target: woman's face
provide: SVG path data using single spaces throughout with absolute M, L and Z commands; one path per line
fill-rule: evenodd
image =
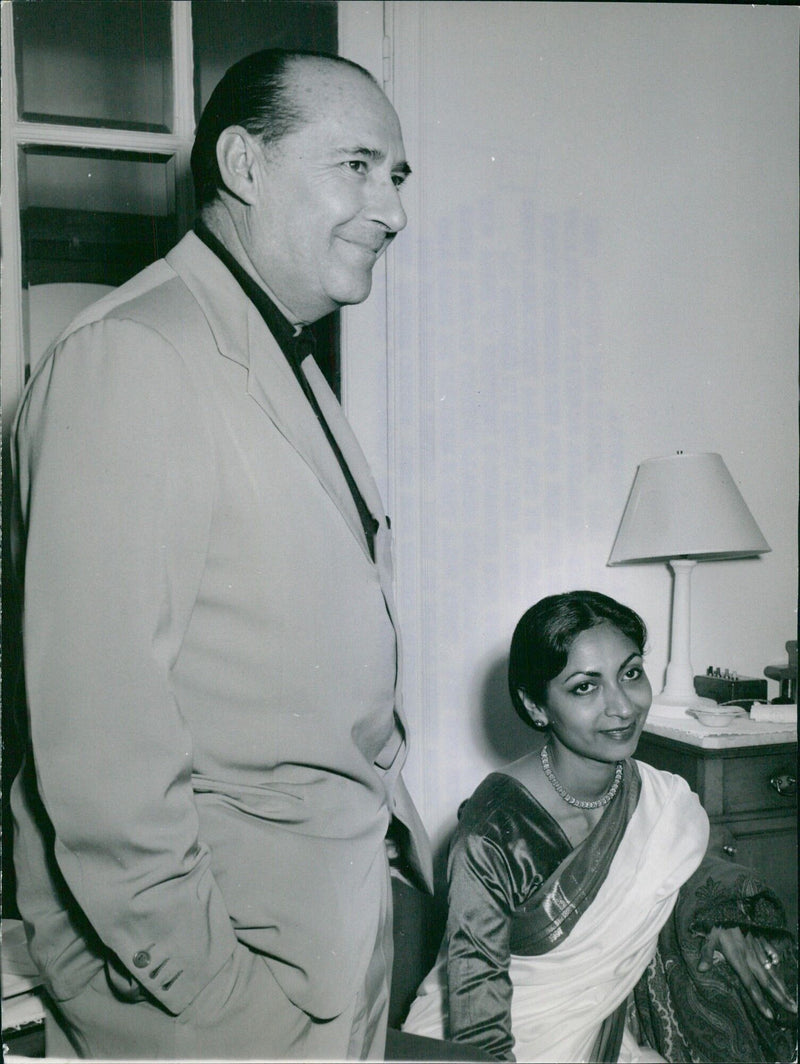
M 548 720 L 553 735 L 559 743 L 578 755 L 602 762 L 616 762 L 632 755 L 636 748 L 652 699 L 651 687 L 643 668 L 642 656 L 634 642 L 611 623 L 605 622 L 579 633 L 571 646 L 565 668 L 548 683 L 545 705 L 531 708 L 534 719 Z

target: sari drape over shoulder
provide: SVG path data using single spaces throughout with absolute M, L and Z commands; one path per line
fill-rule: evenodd
M 510 956 L 510 978 L 514 988 L 510 1021 L 521 1060 L 582 1061 L 597 1059 L 596 1048 L 604 1022 L 624 1003 L 655 953 L 659 934 L 675 904 L 679 890 L 703 860 L 709 836 L 708 820 L 697 798 L 680 777 L 659 773 L 641 764 L 641 789 L 638 803 L 608 865 L 606 875 L 593 898 L 579 903 L 580 913 L 570 932 L 546 953 L 535 956 Z M 604 1055 L 616 1060 L 623 1032 L 622 1024 L 617 1024 L 616 1046 L 607 1042 Z M 586 840 L 588 852 L 595 849 L 594 833 Z M 628 1051 L 636 1059 L 633 1043 Z
M 437 966 L 424 983 L 405 1026 L 408 1030 L 477 1044 L 502 1059 L 576 1061 L 618 1058 L 623 1031 L 621 1008 L 655 953 L 659 931 L 670 915 L 680 888 L 701 863 L 709 838 L 708 818 L 683 779 L 631 761 L 625 765 L 623 784 L 591 835 L 574 849 L 553 819 L 518 781 L 499 772 L 489 776 L 465 805 L 450 855 L 450 905 L 447 934 Z

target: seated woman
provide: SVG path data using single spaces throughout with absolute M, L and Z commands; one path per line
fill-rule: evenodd
M 683 778 L 632 760 L 651 702 L 651 689 L 643 667 L 646 628 L 635 612 L 599 592 L 579 591 L 544 598 L 525 613 L 516 628 L 510 649 L 509 678 L 512 700 L 523 721 L 547 733 L 545 744 L 500 772 L 491 773 L 464 804 L 449 855 L 449 908 L 447 928 L 439 960 L 419 991 L 403 1029 L 478 1045 L 498 1059 L 528 1061 L 789 1061 L 793 1055 L 796 1006 L 786 987 L 795 983 L 798 956 L 779 901 L 749 870 L 708 852 L 709 820 Z

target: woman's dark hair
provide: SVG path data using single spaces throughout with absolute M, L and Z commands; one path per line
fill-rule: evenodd
M 374 77 L 362 66 L 334 54 L 273 48 L 251 54 L 231 66 L 214 89 L 199 120 L 191 156 L 191 164 L 195 193 L 195 207 L 198 212 L 214 200 L 223 183 L 217 163 L 216 146 L 220 135 L 228 126 L 239 125 L 261 138 L 266 145 L 292 132 L 312 117 L 305 112 L 287 74 L 289 68 L 294 61 L 305 58 L 316 58 L 347 66 L 359 71 L 376 85 Z
M 546 699 L 546 689 L 549 682 L 560 673 L 566 664 L 571 646 L 577 636 L 586 630 L 606 622 L 611 623 L 632 641 L 640 653 L 644 653 L 647 636 L 646 625 L 636 612 L 610 597 L 596 591 L 579 590 L 545 597 L 527 610 L 517 624 L 512 638 L 509 657 L 509 689 L 514 708 L 526 724 L 531 724 L 530 716 L 520 696 L 520 690 L 533 702 L 543 706 Z

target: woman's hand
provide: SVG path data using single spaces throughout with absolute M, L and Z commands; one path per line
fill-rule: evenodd
M 697 970 L 706 972 L 713 963 L 714 952 L 718 950 L 736 972 L 758 1009 L 770 1020 L 775 1018 L 769 1003 L 770 999 L 792 1013 L 797 1013 L 797 1005 L 788 992 L 784 983 L 777 970 L 780 961 L 779 954 L 769 941 L 760 935 L 744 934 L 739 927 L 727 928 L 714 928 L 707 936 L 701 952 Z

